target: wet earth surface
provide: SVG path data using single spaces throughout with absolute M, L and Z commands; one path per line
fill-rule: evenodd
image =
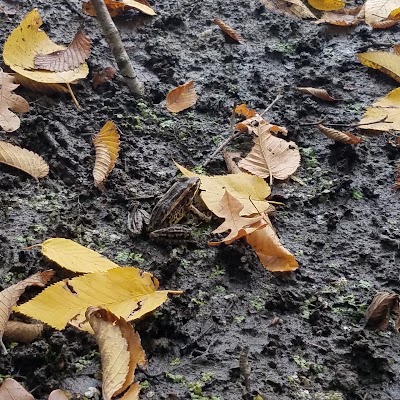
M 344 28 L 324 26 L 267 11 L 257 0 L 151 1 L 158 15 L 150 18 L 131 11 L 115 20 L 124 43 L 146 87 L 145 97 L 136 101 L 119 78 L 94 90 L 90 82 L 92 73 L 115 63 L 95 19 L 81 14 L 79 1 L 46 1 L 1 2 L 1 7 L 18 10 L 15 15 L 0 14 L 2 44 L 28 11 L 37 6 L 44 21 L 43 28 L 55 43 L 68 43 L 82 23 L 93 41 L 89 77 L 73 88 L 82 108 L 78 110 L 67 94 L 47 96 L 21 88 L 16 91 L 30 102 L 31 112 L 21 115 L 21 128 L 12 134 L 0 133 L 0 138 L 38 153 L 50 164 L 50 176 L 37 182 L 22 172 L 0 164 L 0 284 L 3 289 L 27 276 L 50 267 L 57 269 L 57 278 L 65 277 L 59 268 L 44 259 L 37 250 L 22 250 L 27 246 L 54 237 L 71 238 L 122 265 L 134 265 L 152 273 L 160 280 L 162 288 L 185 291 L 162 306 L 156 313 L 136 324 L 149 360 L 148 369 L 135 375 L 143 384 L 141 398 L 168 399 L 268 399 L 400 399 L 400 363 L 399 338 L 392 329 L 381 333 L 364 329 L 364 312 L 377 291 L 399 291 L 399 194 L 391 190 L 395 178 L 398 150 L 389 143 L 389 135 L 363 135 L 363 142 L 356 147 L 333 143 L 308 124 L 322 118 L 331 123 L 357 123 L 368 105 L 397 86 L 395 81 L 383 74 L 366 68 L 358 62 L 355 53 L 396 43 L 400 27 L 373 31 L 366 25 Z M 284 202 L 272 221 L 284 245 L 295 254 L 301 267 L 291 274 L 272 274 L 263 268 L 253 251 L 243 242 L 217 248 L 206 245 L 219 221 L 202 223 L 190 215 L 184 222 L 196 231 L 196 244 L 168 246 L 151 243 L 145 235 L 132 240 L 127 229 L 127 215 L 136 200 L 148 211 L 175 180 L 177 172 L 172 159 L 190 168 L 199 167 L 229 132 L 229 119 L 233 105 L 243 102 L 262 112 L 279 93 L 283 96 L 266 115 L 273 123 L 288 127 L 288 137 L 301 147 L 302 161 L 296 175 L 304 182 L 274 182 L 272 194 Z M 88 387 L 100 388 L 100 358 L 94 338 L 70 328 L 60 332 L 47 328 L 40 339 L 28 345 L 7 345 L 10 353 L 0 358 L 0 374 L 16 378 L 39 399 L 46 399 L 50 391 L 60 387 L 74 391 L 74 398 L 97 397 Z M 91 138 L 109 118 L 116 122 L 121 132 L 121 156 L 106 183 L 105 194 L 94 187 L 92 179 L 94 156 Z M 194 108 L 173 116 L 166 109 L 164 99 L 168 90 L 193 78 L 199 99 Z M 327 103 L 297 92 L 296 86 L 324 87 L 341 102 Z M 246 42 L 240 46 L 228 38 L 211 21 L 217 16 L 240 31 Z M 203 171 L 212 174 L 227 173 L 220 154 Z M 251 138 L 243 135 L 230 146 L 245 153 L 251 146 Z M 24 301 L 38 291 L 28 289 Z

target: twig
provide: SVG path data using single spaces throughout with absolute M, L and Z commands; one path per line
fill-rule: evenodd
M 275 103 L 279 101 L 283 96 L 284 95 L 278 94 L 276 97 L 269 105 L 260 115 L 262 118 L 275 104 Z
M 246 346 L 242 346 L 240 354 L 239 363 L 240 376 L 242 380 L 243 384 L 243 398 L 247 398 L 250 394 L 251 393 L 250 384 L 250 380 L 251 368 L 249 364 L 249 346 L 245 345 Z
M 378 120 L 366 123 L 358 123 L 354 124 L 342 123 L 326 123 L 324 119 L 315 122 L 299 124 L 299 126 L 312 126 L 322 124 L 326 126 L 337 127 L 355 127 L 367 125 L 371 125 L 383 122 L 385 122 L 388 117 L 388 115 L 386 115 L 386 116 Z
M 93 0 L 92 3 L 96 12 L 97 17 L 103 33 L 111 49 L 124 80 L 132 94 L 136 97 L 141 97 L 144 92 L 144 87 L 142 82 L 138 78 L 123 44 L 118 31 L 113 21 L 103 0 Z

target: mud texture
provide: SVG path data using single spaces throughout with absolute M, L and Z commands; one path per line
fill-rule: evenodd
M 135 376 L 144 383 L 141 399 L 252 399 L 258 394 L 265 399 L 400 399 L 400 356 L 398 335 L 391 330 L 382 333 L 364 330 L 363 313 L 377 291 L 399 291 L 399 194 L 391 190 L 395 175 L 398 150 L 388 143 L 388 135 L 368 136 L 356 147 L 334 144 L 306 123 L 324 119 L 332 123 L 356 123 L 368 105 L 397 86 L 395 81 L 381 73 L 367 69 L 358 62 L 355 53 L 395 42 L 400 28 L 373 32 L 369 27 L 339 28 L 317 25 L 267 11 L 257 0 L 218 1 L 166 0 L 153 3 L 158 15 L 152 18 L 132 12 L 115 19 L 123 40 L 146 86 L 146 96 L 136 101 L 119 79 L 93 90 L 89 78 L 76 86 L 75 93 L 82 107 L 78 110 L 67 94 L 47 96 L 21 89 L 17 91 L 31 103 L 31 113 L 21 115 L 21 128 L 13 134 L 0 133 L 0 138 L 39 153 L 50 165 L 50 176 L 38 183 L 23 173 L 0 164 L 0 284 L 2 289 L 37 271 L 52 267 L 57 269 L 57 278 L 65 277 L 59 268 L 43 259 L 38 250 L 24 251 L 25 246 L 53 237 L 70 238 L 123 265 L 136 265 L 157 275 L 163 288 L 185 290 L 185 294 L 170 300 L 153 315 L 137 324 L 149 361 L 148 370 Z M 289 275 L 271 274 L 262 267 L 254 253 L 243 242 L 213 249 L 206 244 L 218 222 L 205 224 L 190 216 L 184 221 L 197 232 L 197 244 L 173 246 L 155 245 L 145 236 L 132 240 L 126 226 L 127 214 L 136 200 L 149 211 L 161 194 L 174 182 L 177 172 L 172 159 L 190 168 L 200 166 L 220 141 L 229 134 L 229 117 L 234 103 L 246 102 L 250 107 L 263 111 L 279 92 L 284 96 L 266 115 L 272 122 L 289 128 L 288 138 L 301 146 L 302 164 L 296 175 L 303 180 L 304 186 L 292 181 L 273 184 L 273 197 L 284 202 L 273 221 L 282 242 L 295 254 L 301 268 Z M 92 387 L 100 387 L 100 359 L 94 339 L 70 328 L 59 333 L 47 327 L 42 338 L 29 345 L 8 345 L 9 354 L 1 356 L 0 373 L 17 379 L 42 400 L 55 388 L 70 388 L 78 399 Z M 89 62 L 91 73 L 115 63 L 95 19 L 82 15 L 79 1 L 0 1 L 2 10 L 17 8 L 16 15 L 1 14 L 1 44 L 29 10 L 37 6 L 45 22 L 42 28 L 58 43 L 68 43 L 82 22 L 94 42 Z M 117 166 L 106 182 L 106 194 L 94 189 L 91 173 L 94 157 L 91 138 L 109 118 L 115 120 L 121 131 L 122 148 Z M 199 98 L 194 108 L 173 116 L 166 110 L 164 101 L 167 91 L 193 78 Z M 296 92 L 295 86 L 324 87 L 341 102 L 327 103 Z M 247 42 L 240 46 L 224 36 L 211 21 L 218 16 L 240 32 Z M 209 173 L 227 173 L 220 155 L 205 169 Z M 251 138 L 243 136 L 231 146 L 244 152 L 251 147 Z M 38 292 L 30 289 L 24 299 Z

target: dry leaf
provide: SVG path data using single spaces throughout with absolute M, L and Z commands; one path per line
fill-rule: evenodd
M 119 135 L 117 129 L 117 127 L 113 121 L 107 121 L 98 134 L 93 138 L 93 142 L 96 152 L 96 157 L 93 172 L 94 183 L 97 188 L 104 189 L 104 182 L 114 167 L 119 153 L 120 146 Z
M 104 0 L 105 4 L 109 12 L 112 17 L 117 16 L 121 14 L 125 11 L 133 9 L 141 12 L 147 15 L 153 16 L 156 15 L 155 11 L 151 8 L 150 4 L 146 1 L 140 0 L 141 1 L 129 0 L 124 0 L 120 1 L 112 0 Z M 95 10 L 91 1 L 86 1 L 88 2 L 83 2 L 82 7 L 83 12 L 91 16 L 96 16 Z
M 256 136 L 260 136 L 263 133 L 267 132 L 280 133 L 286 136 L 287 134 L 287 129 L 283 127 L 271 124 L 265 120 L 257 113 L 255 116 L 247 119 L 241 122 L 236 125 L 236 129 L 242 132 L 244 132 L 247 130 L 248 133 Z
M 4 46 L 3 54 L 4 62 L 13 70 L 21 75 L 37 82 L 46 83 L 70 83 L 86 77 L 89 71 L 86 63 L 81 64 L 79 67 L 72 70 L 61 72 L 56 72 L 40 70 L 35 70 L 34 59 L 37 54 L 47 54 L 65 50 L 64 46 L 57 45 L 50 40 L 45 32 L 39 29 L 42 24 L 42 20 L 37 9 L 34 9 L 28 13 L 17 28 L 8 37 Z
M 223 21 L 219 18 L 217 18 L 213 20 L 213 21 L 222 31 L 234 40 L 239 43 L 244 43 L 244 41 L 243 37 L 230 26 Z
M 390 76 L 398 82 L 400 82 L 400 56 L 396 54 L 389 52 L 378 51 L 363 53 L 356 54 L 362 64 L 371 68 L 380 70 L 381 72 L 385 73 Z
M 134 382 L 130 387 L 120 400 L 139 400 L 139 393 L 141 389 L 141 387 L 139 383 L 138 382 Z
M 396 191 L 396 190 L 400 189 L 400 161 L 398 161 L 397 166 L 397 173 L 395 182 L 392 188 L 392 190 Z
M 158 280 L 151 274 L 132 267 L 120 267 L 108 271 L 88 274 L 56 283 L 44 290 L 33 299 L 15 308 L 16 311 L 41 321 L 59 330 L 63 329 L 68 322 L 83 330 L 88 330 L 87 325 L 81 325 L 85 319 L 84 315 L 88 306 L 96 306 L 105 308 L 129 321 L 136 320 L 153 311 L 167 300 L 169 294 L 180 294 L 180 291 L 157 291 L 159 284 Z
M 230 234 L 220 241 L 216 242 L 209 242 L 208 245 L 218 245 L 222 243 L 230 244 L 234 241 L 259 229 L 266 225 L 266 222 L 262 220 L 263 218 L 261 214 L 254 217 L 244 217 L 240 216 L 240 213 L 244 207 L 243 204 L 234 197 L 226 190 L 220 204 L 219 216 L 225 218 L 225 221 L 216 229 L 211 233 L 221 233 L 230 230 Z
M 10 74 L 4 73 L 0 68 L 0 127 L 4 129 L 4 131 L 9 132 L 17 130 L 20 126 L 20 118 L 13 112 L 29 112 L 29 103 L 22 97 L 12 92 L 20 85 L 15 82 L 15 77 Z
M 144 351 L 141 345 L 139 334 L 134 331 L 133 327 L 122 318 L 118 317 L 109 311 L 101 308 L 89 307 L 86 313 L 86 316 L 93 330 L 100 349 L 103 379 L 102 380 L 102 392 L 104 400 L 111 400 L 111 398 L 123 392 L 132 384 L 135 370 L 137 365 L 146 366 L 146 359 Z
M 57 390 L 53 390 L 50 394 L 48 400 L 69 400 L 70 398 L 65 392 L 59 389 L 55 389 Z
M 400 22 L 400 7 L 398 8 L 397 8 L 391 11 L 388 17 L 388 19 L 393 20 L 398 22 L 399 20 Z
M 194 81 L 190 80 L 184 84 L 173 89 L 167 94 L 166 99 L 166 104 L 168 111 L 172 112 L 177 113 L 186 109 L 193 106 L 197 101 L 197 95 L 194 88 Z
M 36 179 L 44 177 L 49 173 L 49 167 L 42 157 L 30 151 L 3 141 L 0 141 L 0 162 L 19 169 L 29 174 Z
M 53 270 L 49 270 L 39 273 L 37 273 L 15 284 L 0 292 L 0 343 L 5 351 L 4 345 L 1 341 L 10 315 L 20 296 L 25 290 L 29 286 L 45 286 L 50 279 L 53 275 Z
M 354 135 L 348 132 L 341 131 L 318 124 L 316 127 L 326 136 L 332 140 L 346 144 L 351 144 L 355 145 L 361 143 L 362 139 L 357 137 Z
M 394 25 L 398 22 L 396 21 L 387 20 L 392 11 L 400 7 L 400 0 L 366 0 L 365 5 L 365 20 L 368 25 L 375 29 L 378 28 L 387 28 Z
M 86 273 L 107 271 L 114 268 L 118 268 L 119 266 L 98 253 L 71 240 L 62 238 L 53 238 L 47 240 L 41 244 L 41 250 L 43 255 L 60 266 L 73 272 Z
M 79 30 L 70 44 L 67 49 L 53 52 L 48 54 L 42 54 L 38 53 L 34 58 L 35 68 L 57 72 L 68 71 L 79 67 L 89 57 L 91 45 L 91 39 L 81 30 Z
M 283 139 L 278 138 L 265 130 L 262 134 L 254 138 L 255 145 L 247 156 L 239 162 L 238 166 L 262 178 L 270 177 L 270 183 L 272 184 L 274 178 L 282 180 L 287 178 L 296 171 L 300 164 L 300 153 L 297 145 L 293 142 L 289 142 Z
M 241 153 L 239 152 L 231 152 L 224 150 L 223 155 L 224 159 L 227 169 L 228 173 L 231 174 L 241 173 L 240 169 L 237 165 L 235 161 L 235 159 L 239 160 L 241 157 Z
M 305 94 L 309 94 L 320 99 L 330 102 L 337 101 L 339 100 L 332 97 L 331 97 L 325 89 L 316 88 L 310 87 L 296 87 L 296 89 Z
M 318 10 L 325 11 L 333 11 L 341 9 L 345 6 L 345 0 L 308 0 L 308 3 L 314 8 Z
M 37 323 L 33 324 L 29 324 L 17 321 L 8 321 L 4 332 L 3 339 L 6 341 L 11 341 L 21 343 L 30 343 L 36 339 L 40 336 L 43 330 L 43 324 Z
M 98 72 L 94 72 L 93 74 L 92 85 L 95 90 L 99 85 L 101 85 L 105 83 L 105 82 L 110 81 L 114 78 L 116 72 L 115 68 L 111 67 L 107 67 L 102 70 Z
M 339 10 L 335 12 L 325 12 L 319 20 L 315 21 L 316 24 L 325 23 L 338 26 L 353 26 L 357 25 L 363 21 L 365 16 L 365 6 L 361 6 L 347 9 Z
M 257 112 L 254 110 L 248 109 L 248 108 L 245 103 L 243 103 L 241 104 L 236 106 L 233 111 L 236 114 L 242 116 L 246 119 L 252 118 L 253 117 L 257 115 Z
M 375 296 L 368 308 L 365 315 L 366 322 L 366 326 L 370 327 L 377 330 L 386 330 L 389 324 L 390 316 L 391 312 L 394 311 L 399 315 L 398 311 L 400 298 L 398 294 L 391 293 L 385 292 L 378 292 Z
M 16 73 L 14 74 L 15 82 L 28 89 L 36 92 L 48 94 L 53 93 L 68 93 L 69 91 L 65 85 L 61 84 L 48 84 L 35 81 Z
M 26 390 L 23 386 L 13 379 L 11 378 L 6 378 L 0 388 L 0 400 L 35 400 L 33 396 L 28 392 Z
M 260 0 L 261 4 L 263 4 L 268 10 L 281 12 L 301 18 L 309 18 L 316 19 L 315 15 L 309 10 L 305 4 L 303 4 L 301 0 Z
M 265 227 L 246 236 L 246 240 L 255 251 L 264 267 L 271 272 L 284 272 L 296 270 L 298 267 L 298 263 L 292 253 L 291 253 L 281 244 L 277 235 L 267 215 L 263 215 L 268 224 Z

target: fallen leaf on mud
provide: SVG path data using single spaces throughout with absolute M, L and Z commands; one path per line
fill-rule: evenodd
M 375 52 L 360 53 L 356 55 L 362 64 L 368 67 L 379 70 L 384 73 L 390 76 L 398 82 L 400 82 L 400 56 L 396 54 L 390 52 L 378 51 L 373 51 Z
M 49 173 L 49 167 L 47 163 L 39 155 L 28 150 L 0 140 L 0 163 L 6 164 L 21 170 L 29 174 L 36 179 L 44 177 Z
M 309 87 L 297 87 L 296 89 L 305 94 L 309 94 L 320 99 L 330 102 L 336 101 L 339 99 L 336 99 L 329 95 L 329 93 L 324 89 Z
M 4 61 L 10 68 L 19 74 L 32 80 L 43 83 L 70 83 L 86 77 L 89 71 L 86 63 L 81 64 L 79 67 L 72 70 L 61 72 L 56 72 L 40 70 L 35 70 L 34 59 L 37 54 L 46 54 L 65 50 L 64 46 L 57 45 L 50 40 L 45 32 L 39 29 L 42 24 L 42 20 L 37 9 L 33 9 L 25 17 L 17 28 L 13 30 L 7 39 L 4 45 L 3 55 Z
M 92 85 L 94 89 L 108 81 L 111 81 L 114 77 L 116 72 L 115 68 L 111 67 L 107 67 L 102 70 L 97 72 L 93 73 Z
M 1 400 L 35 400 L 33 396 L 28 392 L 26 390 L 23 386 L 13 379 L 11 378 L 6 378 L 3 383 L 0 387 L 0 396 Z
M 6 328 L 8 320 L 13 308 L 16 304 L 19 298 L 28 286 L 45 286 L 49 280 L 50 280 L 54 273 L 51 269 L 40 273 L 37 273 L 15 284 L 0 292 L 0 344 L 5 352 L 5 348 L 1 340 L 2 340 L 3 334 Z
M 100 349 L 102 372 L 102 392 L 104 400 L 109 400 L 125 391 L 132 384 L 134 377 L 134 373 L 137 365 L 144 367 L 146 366 L 146 358 L 145 353 L 141 345 L 140 335 L 134 331 L 133 327 L 122 318 L 118 317 L 109 311 L 104 309 L 93 307 L 89 307 L 85 315 L 91 326 Z
M 201 197 L 209 210 L 219 217 L 223 218 L 223 215 L 220 215 L 220 203 L 224 195 L 226 190 L 234 197 L 244 205 L 243 209 L 239 215 L 246 216 L 261 213 L 269 208 L 269 203 L 265 200 L 271 193 L 271 189 L 265 180 L 256 176 L 244 173 L 225 175 L 208 176 L 191 172 L 179 164 L 175 164 L 182 174 L 189 177 L 198 177 L 201 181 Z
M 4 332 L 3 339 L 6 341 L 11 341 L 21 343 L 30 343 L 36 339 L 40 336 L 43 330 L 44 325 L 39 323 L 30 324 L 17 321 L 8 321 Z
M 219 18 L 215 18 L 213 22 L 226 34 L 234 40 L 239 43 L 244 43 L 245 40 L 244 40 L 242 36 L 229 25 L 227 24 Z
M 395 311 L 398 315 L 396 323 L 395 322 L 397 328 L 399 325 L 399 320 L 400 316 L 399 311 L 399 303 L 400 297 L 398 294 L 385 292 L 379 292 L 374 297 L 366 312 L 365 318 L 366 320 L 366 326 L 377 330 L 386 330 L 389 324 L 391 311 Z
M 241 173 L 240 169 L 237 165 L 235 161 L 235 159 L 239 160 L 241 157 L 241 153 L 239 152 L 231 152 L 224 150 L 223 155 L 224 159 L 227 169 L 228 173 L 231 174 Z
M 133 9 L 141 12 L 147 15 L 153 16 L 156 15 L 155 11 L 151 8 L 149 3 L 143 0 L 139 1 L 129 0 L 115 1 L 117 0 L 104 0 L 105 4 L 112 18 L 121 14 L 125 11 Z M 91 16 L 96 16 L 95 10 L 91 1 L 86 1 L 88 2 L 83 2 L 82 7 L 83 12 Z
M 395 191 L 400 189 L 400 161 L 398 161 L 397 166 L 397 173 L 395 182 L 392 188 L 392 190 L 394 190 Z
M 41 244 L 41 251 L 43 255 L 63 268 L 67 269 L 74 272 L 85 273 L 100 272 L 104 272 L 114 268 L 118 268 L 119 266 L 98 253 L 71 240 L 62 238 L 53 238 L 47 240 Z
M 267 223 L 265 227 L 246 236 L 246 240 L 255 251 L 264 267 L 271 272 L 286 272 L 296 270 L 298 267 L 298 263 L 293 254 L 288 251 L 280 242 L 278 237 L 267 215 L 264 215 L 264 218 Z
M 389 28 L 397 23 L 397 21 L 387 20 L 392 11 L 400 7 L 400 0 L 366 0 L 365 5 L 365 20 L 368 25 L 375 29 L 380 28 Z
M 388 19 L 393 20 L 399 22 L 400 20 L 400 7 L 390 11 L 392 12 L 389 14 Z M 399 5 L 400 6 L 400 2 Z
M 50 394 L 48 400 L 69 400 L 70 398 L 71 397 L 67 396 L 65 392 L 60 389 L 55 389 L 57 390 L 53 390 Z
M 247 119 L 251 118 L 257 115 L 257 113 L 255 110 L 249 109 L 245 103 L 243 103 L 241 104 L 236 106 L 233 111 L 237 115 L 243 116 L 246 120 Z
M 107 121 L 98 134 L 93 138 L 93 142 L 96 152 L 96 157 L 93 171 L 94 185 L 97 187 L 104 191 L 104 182 L 114 167 L 119 153 L 120 146 L 119 135 L 117 129 L 117 127 L 113 121 Z
M 45 54 L 37 53 L 34 58 L 35 68 L 56 72 L 68 71 L 79 67 L 89 57 L 91 45 L 91 39 L 81 30 L 79 30 L 70 44 L 67 49 Z
M 346 5 L 345 0 L 308 0 L 308 3 L 314 8 L 321 11 L 333 11 L 341 9 Z
M 329 138 L 335 141 L 340 142 L 346 144 L 351 144 L 355 145 L 361 143 L 362 139 L 357 137 L 354 135 L 348 132 L 341 131 L 319 124 L 315 126 L 320 130 L 321 134 L 322 133 Z
M 254 217 L 244 217 L 239 215 L 243 208 L 243 204 L 234 197 L 226 190 L 224 195 L 220 203 L 220 209 L 218 213 L 221 218 L 221 216 L 226 219 L 219 227 L 211 233 L 221 233 L 230 230 L 230 234 L 220 241 L 207 243 L 210 245 L 218 245 L 222 243 L 230 244 L 234 241 L 259 229 L 266 225 L 262 215 L 258 215 Z
M 379 99 L 368 108 L 360 122 L 359 128 L 374 131 L 400 131 L 400 87 L 390 92 L 385 96 Z M 375 121 L 383 121 L 373 124 L 370 123 Z M 381 120 L 386 118 L 384 121 Z
M 310 18 L 315 19 L 316 17 L 307 7 L 301 0 L 260 0 L 261 4 L 263 4 L 268 10 L 281 12 L 301 18 L 306 18 L 304 19 Z
M 274 178 L 283 180 L 287 178 L 296 171 L 300 164 L 300 153 L 298 147 L 294 142 L 281 139 L 273 135 L 269 131 L 265 131 L 258 136 L 254 138 L 254 145 L 249 154 L 239 162 L 238 166 L 262 178 L 270 177 L 270 184 L 272 184 Z
M 186 109 L 193 106 L 197 101 L 197 95 L 194 88 L 194 81 L 190 80 L 184 84 L 173 89 L 167 94 L 166 99 L 166 105 L 169 112 L 177 113 Z
M 28 89 L 36 92 L 49 94 L 50 93 L 68 93 L 69 91 L 67 87 L 62 84 L 47 84 L 35 81 L 25 77 L 19 74 L 14 73 L 15 82 Z
M 236 125 L 236 129 L 242 132 L 247 132 L 256 136 L 260 136 L 262 134 L 266 132 L 280 133 L 286 136 L 287 134 L 287 128 L 271 124 L 258 114 L 255 115 L 255 116 L 247 119 L 241 122 Z
M 360 24 L 364 20 L 365 14 L 365 9 L 364 5 L 359 7 L 349 8 L 347 9 L 339 10 L 335 12 L 325 12 L 319 20 L 315 21 L 316 24 L 325 23 L 338 26 L 354 26 Z
M 12 92 L 20 85 L 15 82 L 15 78 L 12 74 L 5 73 L 0 70 L 0 127 L 4 129 L 4 131 L 9 132 L 17 130 L 20 126 L 20 118 L 13 112 L 29 112 L 29 103 L 22 97 Z
M 90 329 L 87 324 L 81 324 L 86 320 L 84 315 L 88 306 L 96 306 L 105 308 L 129 321 L 136 320 L 153 311 L 167 300 L 169 294 L 181 294 L 181 291 L 157 291 L 159 284 L 158 280 L 151 274 L 132 267 L 120 267 L 104 272 L 92 273 L 58 282 L 47 288 L 31 300 L 15 308 L 16 311 L 43 322 L 59 330 L 63 329 L 68 322 L 84 331 Z

